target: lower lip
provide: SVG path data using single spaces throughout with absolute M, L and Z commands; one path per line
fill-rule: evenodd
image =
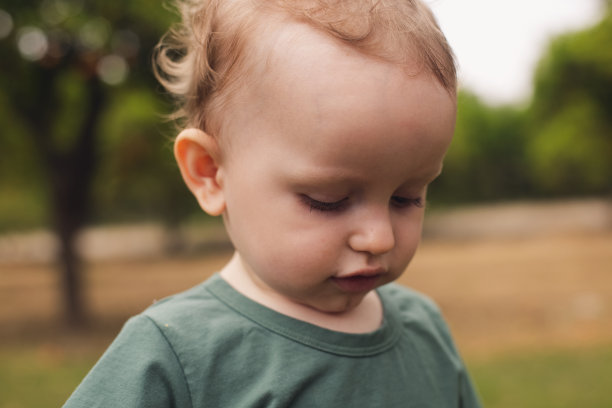
M 379 275 L 375 275 L 371 276 L 357 276 L 341 278 L 332 278 L 332 280 L 342 291 L 358 293 L 359 292 L 367 292 L 377 287 L 379 280 Z

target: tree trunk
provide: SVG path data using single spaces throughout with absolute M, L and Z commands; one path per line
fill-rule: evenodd
M 69 326 L 78 327 L 87 322 L 87 311 L 84 299 L 82 282 L 83 264 L 78 253 L 77 244 L 78 234 L 89 218 L 91 207 L 91 189 L 97 162 L 96 128 L 106 100 L 102 84 L 95 76 L 86 83 L 88 99 L 78 136 L 69 150 L 62 152 L 53 152 L 48 158 L 48 167 L 53 210 L 54 228 L 59 240 L 58 263 L 61 275 L 64 310 L 64 320 Z
M 82 326 L 86 323 L 88 314 L 86 309 L 86 305 L 83 294 L 82 273 L 83 269 L 82 264 L 75 246 L 77 234 L 77 231 L 66 230 L 58 232 L 60 247 L 58 253 L 59 268 L 62 278 L 61 287 L 63 295 L 63 314 L 65 323 L 71 327 L 78 327 Z

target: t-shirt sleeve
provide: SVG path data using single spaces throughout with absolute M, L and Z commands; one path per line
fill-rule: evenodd
M 129 320 L 109 348 L 88 374 L 65 404 L 63 408 L 122 407 L 128 408 L 137 407 L 153 408 L 158 407 L 192 407 L 189 390 L 182 367 L 173 349 L 158 326 L 147 316 L 139 315 Z

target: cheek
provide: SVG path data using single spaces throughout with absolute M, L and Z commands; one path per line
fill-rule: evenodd
M 270 278 L 292 287 L 310 287 L 313 282 L 317 282 L 337 272 L 343 255 L 342 243 L 333 232 L 321 227 L 307 227 L 303 225 L 301 229 L 284 228 L 270 240 L 266 249 L 267 257 L 262 252 L 255 255 L 258 259 L 258 264 Z
M 324 265 L 328 268 L 332 266 L 336 262 L 343 245 L 342 239 L 339 236 L 338 232 L 331 229 L 319 226 L 315 227 L 309 226 L 304 223 L 296 223 L 295 228 L 291 228 L 286 225 L 273 237 L 273 241 L 278 249 L 278 262 L 293 265 L 291 267 L 306 270 L 317 269 Z
M 250 196 L 254 194 L 265 195 L 262 191 L 253 191 L 249 193 L 247 188 L 232 195 L 228 195 L 226 226 L 237 250 L 245 257 L 250 259 L 253 267 L 283 271 L 300 270 L 304 271 L 320 269 L 323 264 L 329 265 L 337 254 L 340 244 L 339 229 L 336 222 L 327 222 L 310 213 L 298 200 L 286 195 L 269 194 L 265 199 Z
M 397 250 L 401 258 L 409 261 L 413 256 L 420 242 L 422 232 L 423 218 L 422 214 L 403 223 L 396 233 L 396 240 Z

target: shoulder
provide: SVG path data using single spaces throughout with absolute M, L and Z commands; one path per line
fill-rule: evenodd
M 141 314 L 156 323 L 164 327 L 170 323 L 187 322 L 193 319 L 199 319 L 204 311 L 209 315 L 219 308 L 219 302 L 210 293 L 207 289 L 208 280 L 183 292 L 172 295 L 160 300 L 156 301 Z
M 146 350 L 148 359 L 172 357 L 177 359 L 179 366 L 184 364 L 181 360 L 184 350 L 194 339 L 204 337 L 207 332 L 216 332 L 215 328 L 209 329 L 208 327 L 218 321 L 227 318 L 228 314 L 227 309 L 206 290 L 207 281 L 190 289 L 155 302 L 140 314 L 132 317 L 128 320 L 111 346 L 110 351 L 114 348 Z
M 218 344 L 218 339 L 236 334 L 232 332 L 240 331 L 242 326 L 251 324 L 244 317 L 237 313 L 225 303 L 221 301 L 209 289 L 211 283 L 218 277 L 214 276 L 213 278 L 181 293 L 166 298 L 156 302 L 138 316 L 138 318 L 145 318 L 154 324 L 174 349 L 178 349 L 189 346 L 191 342 L 200 343 L 205 342 Z

